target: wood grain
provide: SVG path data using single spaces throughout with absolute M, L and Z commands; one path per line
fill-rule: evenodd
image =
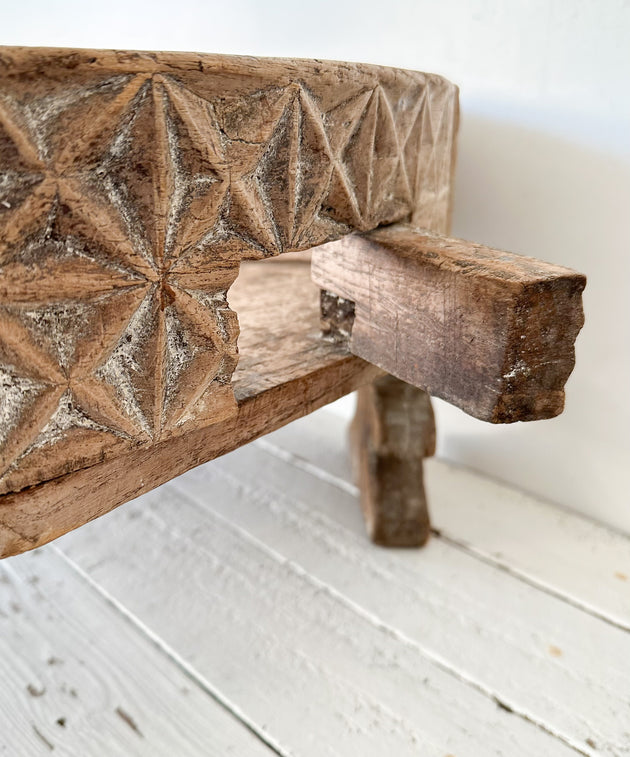
M 575 364 L 574 342 L 584 321 L 581 296 L 586 281 L 583 275 L 569 269 L 460 240 L 450 239 L 402 223 L 362 235 L 355 234 L 320 248 L 312 253 L 313 278 L 320 287 L 355 303 L 350 350 L 401 379 L 454 404 L 476 417 L 496 424 L 552 418 L 564 408 L 564 385 Z
M 364 514 L 368 533 L 374 542 L 386 546 L 422 546 L 430 536 L 430 523 L 423 478 L 423 459 L 435 453 L 436 432 L 434 416 L 429 394 L 387 374 L 366 386 L 359 392 L 356 411 L 350 430 L 350 442 L 356 479 L 359 485 L 361 506 Z
M 39 546 L 184 472 L 192 467 L 218 456 L 340 397 L 383 373 L 379 369 L 350 354 L 344 346 L 320 338 L 318 289 L 310 282 L 309 267 L 300 263 L 274 264 L 246 263 L 230 297 L 242 315 L 241 362 L 233 381 L 238 413 L 220 423 L 200 428 L 151 446 L 132 450 L 123 457 L 110 459 L 16 493 L 5 494 L 0 500 L 0 556 L 4 557 Z
M 308 248 L 348 233 L 407 218 L 426 225 L 447 217 L 457 115 L 457 88 L 439 76 L 358 64 L 177 53 L 0 48 L 0 495 L 153 446 L 239 414 L 230 382 L 236 365 L 238 325 L 225 297 L 243 258 L 261 258 Z

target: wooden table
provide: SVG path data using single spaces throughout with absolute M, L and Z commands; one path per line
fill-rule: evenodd
M 488 422 L 508 422 L 554 417 L 563 409 L 565 382 L 574 365 L 574 342 L 583 321 L 581 298 L 585 277 L 567 269 L 442 236 L 449 227 L 458 111 L 456 86 L 439 76 L 359 64 L 170 53 L 3 48 L 0 57 L 0 557 L 37 547 L 190 469 L 362 386 L 353 434 L 355 457 L 369 533 L 376 542 L 404 545 L 424 543 L 430 531 L 422 478 L 422 459 L 434 452 L 435 432 L 429 394 L 440 396 Z M 314 249 L 312 271 L 306 262 L 270 263 L 266 258 Z

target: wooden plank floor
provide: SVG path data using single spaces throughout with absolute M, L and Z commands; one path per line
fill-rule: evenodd
M 325 409 L 189 473 L 40 550 L 0 562 L 0 755 L 182 755 L 406 757 L 630 755 L 630 539 L 569 512 L 442 461 L 429 461 L 426 478 L 436 533 L 424 550 L 388 550 L 372 546 L 364 536 L 356 490 L 350 479 L 343 421 Z

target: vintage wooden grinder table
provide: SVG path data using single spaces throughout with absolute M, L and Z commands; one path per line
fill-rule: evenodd
M 448 232 L 458 115 L 457 88 L 439 76 L 358 64 L 185 54 L 8 48 L 0 49 L 0 556 L 7 556 L 41 545 L 185 471 L 361 387 L 352 438 L 369 530 L 376 542 L 401 545 L 422 544 L 429 531 L 422 481 L 422 458 L 433 453 L 435 434 L 429 394 L 442 397 L 477 417 L 495 423 L 551 418 L 563 410 L 564 385 L 574 365 L 574 342 L 583 321 L 581 298 L 585 277 L 567 269 L 442 236 Z M 251 262 L 315 247 L 311 261 Z

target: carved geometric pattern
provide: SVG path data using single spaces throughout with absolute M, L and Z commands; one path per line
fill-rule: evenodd
M 149 444 L 221 420 L 236 411 L 230 380 L 236 364 L 238 325 L 226 299 L 242 258 L 258 258 L 311 247 L 347 233 L 411 217 L 431 227 L 440 221 L 426 214 L 445 213 L 450 185 L 455 89 L 441 78 L 412 73 L 382 81 L 365 76 L 336 89 L 325 80 L 296 78 L 233 92 L 231 81 L 164 71 L 108 71 L 82 76 L 67 70 L 41 85 L 17 76 L 0 78 L 0 493 L 15 490 L 97 462 L 132 446 Z

